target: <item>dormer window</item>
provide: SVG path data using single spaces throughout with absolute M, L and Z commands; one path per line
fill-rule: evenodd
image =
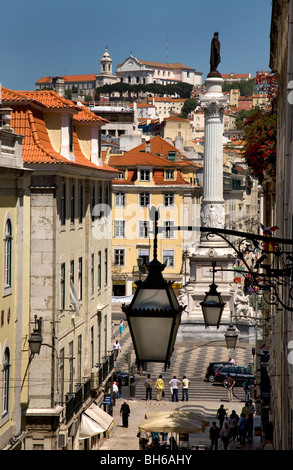
M 174 170 L 167 169 L 165 174 L 166 176 L 166 180 L 174 180 Z
M 147 169 L 140 169 L 140 173 L 139 171 L 140 177 L 140 181 L 148 181 L 148 183 L 151 179 L 151 170 Z

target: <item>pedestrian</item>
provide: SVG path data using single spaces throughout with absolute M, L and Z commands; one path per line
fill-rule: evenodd
M 121 351 L 121 347 L 119 342 L 117 339 L 116 341 L 113 345 L 114 355 L 114 361 L 116 361 L 119 353 Z
M 118 392 L 119 392 L 118 387 L 116 382 L 114 380 L 113 385 L 113 394 L 112 392 L 113 398 L 113 406 L 117 405 L 116 404 L 116 400 Z
M 210 450 L 213 450 L 214 446 L 216 451 L 218 448 L 219 430 L 218 426 L 217 426 L 215 421 L 213 421 L 209 431 L 209 438 L 211 442 Z
M 249 443 L 251 443 L 253 440 L 253 425 L 254 427 L 253 414 L 251 413 L 250 412 L 246 422 L 247 438 Z
M 155 387 L 157 390 L 157 395 L 156 400 L 159 401 L 161 400 L 164 395 L 164 382 L 162 378 L 162 375 L 159 375 L 159 377 L 156 382 Z
M 227 376 L 224 381 L 223 384 L 227 391 L 228 402 L 229 401 L 233 401 L 233 387 L 235 383 L 234 379 L 229 375 L 231 374 L 227 374 Z
M 119 374 L 117 378 L 117 385 L 118 389 L 117 398 L 122 398 L 122 378 L 120 374 Z
M 139 450 L 146 450 L 146 447 L 149 441 L 149 433 L 145 431 L 140 431 L 137 435 L 138 438 L 139 436 Z
M 123 427 L 129 428 L 128 427 L 128 419 L 130 415 L 130 408 L 127 402 L 125 400 L 124 402 L 121 406 L 120 411 L 120 416 L 122 416 L 122 423 Z
M 230 440 L 230 430 L 229 425 L 227 421 L 225 421 L 223 426 L 220 431 L 221 440 L 222 440 L 224 448 L 224 450 L 228 450 L 228 448 Z
M 241 413 L 239 423 L 239 438 L 240 444 L 245 444 L 246 436 L 246 422 L 247 420 L 244 413 Z
M 172 396 L 172 402 L 176 401 L 176 402 L 180 401 L 178 399 L 178 386 L 181 382 L 175 377 L 177 376 L 173 376 L 173 380 L 172 378 L 169 382 L 169 385 L 171 390 Z
M 230 437 L 234 442 L 237 437 L 238 431 L 238 424 L 239 418 L 235 410 L 232 410 L 231 414 L 230 415 L 228 423 L 229 425 L 230 433 Z
M 183 375 L 182 380 L 182 397 L 182 401 L 184 401 L 184 396 L 186 399 L 187 402 L 188 400 L 188 390 L 190 383 L 189 379 L 187 379 L 185 375 Z
M 219 421 L 219 426 L 220 430 L 221 430 L 225 419 L 227 415 L 225 408 L 224 410 L 224 405 L 220 405 L 220 407 L 217 411 L 217 413 L 216 417 Z
M 229 358 L 228 362 L 229 362 L 234 365 L 236 365 L 236 363 L 235 358 L 234 360 L 231 356 L 231 358 Z
M 146 395 L 146 400 L 152 400 L 152 390 L 153 384 L 150 374 L 148 374 L 146 381 L 145 379 Z
M 120 335 L 121 336 L 122 336 L 124 327 L 123 319 L 122 321 L 121 319 L 119 327 Z
M 246 402 L 241 411 L 245 416 L 247 418 L 248 418 L 250 411 L 249 407 L 249 403 L 247 402 Z
M 251 399 L 249 401 L 249 411 L 254 417 L 255 411 L 255 406 Z
M 248 378 L 243 384 L 243 388 L 245 393 L 245 402 L 248 402 L 250 398 L 250 382 Z

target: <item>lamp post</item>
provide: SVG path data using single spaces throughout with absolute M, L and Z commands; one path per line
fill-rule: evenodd
M 212 326 L 216 326 L 218 329 L 221 320 L 222 314 L 225 304 L 222 299 L 221 294 L 217 292 L 217 286 L 214 281 L 215 273 L 215 267 L 216 263 L 213 261 L 213 281 L 210 286 L 210 290 L 206 294 L 205 299 L 199 304 L 201 305 L 204 318 L 205 326 L 207 327 Z
M 178 301 L 172 288 L 172 281 L 168 281 L 164 280 L 162 273 L 166 265 L 158 261 L 157 256 L 158 213 L 156 210 L 154 220 L 154 257 L 152 261 L 146 265 L 148 275 L 144 281 L 136 281 L 137 288 L 131 303 L 128 305 L 122 304 L 122 310 L 126 316 L 128 323 L 136 355 L 138 365 L 144 362 L 163 362 L 166 368 L 170 360 L 173 351 L 177 333 L 181 318 L 181 314 L 185 307 L 179 305 Z
M 238 335 L 232 321 L 232 312 L 230 312 L 231 314 L 231 318 L 229 326 L 225 334 L 225 337 L 227 349 L 235 349 L 238 337 Z

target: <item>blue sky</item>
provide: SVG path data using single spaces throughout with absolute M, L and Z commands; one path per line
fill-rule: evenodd
M 11 2 L 4 1 L 1 7 L 0 76 L 0 82 L 3 86 L 16 90 L 31 90 L 35 88 L 35 81 L 44 76 L 98 73 L 100 60 L 107 45 L 113 62 L 113 69 L 115 73 L 117 63 L 123 62 L 131 53 L 138 59 L 160 62 L 167 62 L 167 39 L 168 41 L 168 63 L 180 62 L 203 73 L 203 81 L 209 71 L 210 44 L 214 31 L 219 31 L 222 60 L 218 70 L 222 73 L 249 73 L 253 75 L 259 70 L 269 70 L 271 0 L 207 0 L 150 0 L 143 2 L 136 0 L 111 0 L 107 3 L 103 0 L 51 0 L 44 2 L 37 0 L 15 0 Z

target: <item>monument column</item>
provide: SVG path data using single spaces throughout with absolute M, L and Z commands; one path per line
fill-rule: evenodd
M 178 335 L 184 340 L 189 338 L 211 340 L 219 338 L 224 341 L 224 334 L 230 321 L 230 313 L 232 298 L 235 287 L 233 271 L 235 252 L 220 236 L 210 236 L 202 232 L 198 246 L 189 258 L 190 264 L 190 282 L 181 292 L 182 298 L 188 306 L 182 319 Z M 207 89 L 206 93 L 201 99 L 201 106 L 205 114 L 204 155 L 203 168 L 203 192 L 200 217 L 202 227 L 225 228 L 225 209 L 223 193 L 223 116 L 227 105 L 228 99 L 222 92 L 223 79 L 217 68 L 220 61 L 220 44 L 218 38 L 218 32 L 214 34 L 211 46 L 211 68 L 206 81 Z M 212 263 L 216 262 L 216 270 L 215 281 L 226 305 L 222 315 L 222 321 L 219 329 L 212 328 L 205 328 L 202 311 L 200 303 L 204 298 L 212 281 Z

